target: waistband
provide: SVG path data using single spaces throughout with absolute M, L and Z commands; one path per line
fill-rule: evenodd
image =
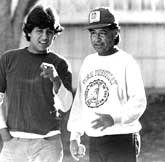
M 32 133 L 23 132 L 15 131 L 17 132 L 10 131 L 11 136 L 17 138 L 31 139 L 46 138 L 51 137 L 56 135 L 61 134 L 60 130 L 54 130 L 56 131 L 51 131 L 46 134 L 47 135 L 43 135 Z

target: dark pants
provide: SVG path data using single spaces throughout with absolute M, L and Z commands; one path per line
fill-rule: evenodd
M 90 137 L 89 142 L 89 161 L 92 162 L 136 162 L 137 152 L 137 142 L 136 135 L 134 134 L 124 134 L 120 135 L 109 135 L 101 137 Z

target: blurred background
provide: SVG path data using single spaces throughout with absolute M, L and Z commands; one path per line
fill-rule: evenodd
M 165 54 L 164 56 L 165 48 L 165 31 L 164 27 L 165 19 L 165 0 L 75 0 L 42 0 L 37 3 L 43 3 L 46 5 L 53 5 L 56 9 L 58 15 L 59 15 L 61 24 L 65 27 L 64 32 L 57 38 L 51 48 L 58 53 L 66 57 L 70 62 L 72 66 L 73 74 L 73 87 L 76 88 L 77 80 L 77 75 L 83 59 L 85 56 L 93 52 L 94 52 L 89 39 L 89 32 L 83 29 L 84 25 L 86 25 L 89 11 L 93 8 L 100 6 L 109 6 L 114 9 L 119 20 L 121 27 L 121 41 L 119 45 L 121 48 L 125 50 L 136 58 L 141 68 L 145 86 L 148 88 L 152 87 L 157 88 L 164 88 L 165 78 L 164 72 L 165 68 Z M 26 42 L 23 37 L 20 43 L 20 47 L 25 46 Z M 12 0 L 17 1 L 19 0 Z
M 45 5 L 52 5 L 56 10 L 60 18 L 60 23 L 65 29 L 63 33 L 57 37 L 51 47 L 52 50 L 67 58 L 71 64 L 73 75 L 73 88 L 76 90 L 78 74 L 83 60 L 87 55 L 94 52 L 94 51 L 90 43 L 89 35 L 88 31 L 84 30 L 85 25 L 87 25 L 89 11 L 95 7 L 108 6 L 114 10 L 118 18 L 121 28 L 121 40 L 119 44 L 120 48 L 133 55 L 139 64 L 141 70 L 146 92 L 148 104 L 145 112 L 141 120 L 143 128 L 141 132 L 142 136 L 142 150 L 139 159 L 140 162 L 163 162 L 165 158 L 165 112 L 164 108 L 165 104 L 165 46 L 165 0 L 1 0 L 0 11 L 0 55 L 5 51 L 12 48 L 24 47 L 28 45 L 22 32 L 22 25 L 27 14 L 34 5 L 41 3 Z M 64 161 L 68 162 L 73 161 L 70 157 L 68 148 L 69 138 L 69 134 L 66 130 L 66 125 L 69 114 L 65 114 L 62 126 L 64 147 L 66 154 Z M 87 141 L 87 137 L 84 137 L 84 144 Z

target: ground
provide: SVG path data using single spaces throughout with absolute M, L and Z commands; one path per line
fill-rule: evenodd
M 154 100 L 152 98 L 148 98 L 148 101 L 152 101 L 153 100 L 153 102 L 149 102 L 146 110 L 144 114 L 141 119 L 141 122 L 143 127 L 142 132 L 142 144 L 141 155 L 139 158 L 139 162 L 164 162 L 165 160 L 165 95 L 159 95 L 155 97 L 154 96 Z

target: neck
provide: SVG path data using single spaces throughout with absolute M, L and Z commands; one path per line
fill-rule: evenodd
M 44 54 L 48 52 L 48 50 L 40 51 L 38 51 L 38 52 L 34 50 L 29 47 L 27 49 L 30 53 L 37 54 Z
M 119 49 L 116 47 L 114 47 L 112 48 L 107 51 L 101 53 L 97 53 L 101 56 L 107 56 L 115 54 Z

